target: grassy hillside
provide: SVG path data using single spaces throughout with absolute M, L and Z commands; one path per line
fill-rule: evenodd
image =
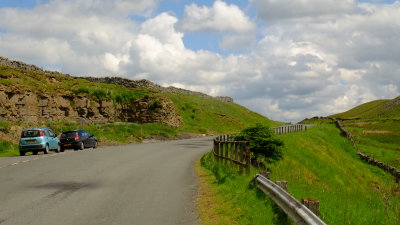
M 213 134 L 237 132 L 247 126 L 260 122 L 265 124 L 274 125 L 279 123 L 271 121 L 267 118 L 234 103 L 222 102 L 212 98 L 199 97 L 185 94 L 179 94 L 163 93 L 157 90 L 149 89 L 130 89 L 119 85 L 91 82 L 87 80 L 61 75 L 51 75 L 35 72 L 30 72 L 0 65 L 0 86 L 9 87 L 22 92 L 29 91 L 34 93 L 59 94 L 83 94 L 94 100 L 100 100 L 104 99 L 111 100 L 115 102 L 129 102 L 144 98 L 168 98 L 173 102 L 176 109 L 184 121 L 181 126 L 177 128 L 170 127 L 166 125 L 156 123 L 150 124 L 122 123 L 118 122 L 113 124 L 83 124 L 71 122 L 49 122 L 42 124 L 34 124 L 21 121 L 14 123 L 7 121 L 0 121 L 0 156 L 17 154 L 16 144 L 19 137 L 19 131 L 24 128 L 44 126 L 52 128 L 57 133 L 71 129 L 83 128 L 88 130 L 97 136 L 100 140 L 101 144 L 118 144 L 140 142 L 145 139 L 153 138 L 158 139 L 167 139 L 183 137 L 188 137 L 194 134 Z
M 351 143 L 340 135 L 340 131 L 332 124 L 322 124 L 314 127 L 304 132 L 286 134 L 279 136 L 284 140 L 286 147 L 283 161 L 268 166 L 271 171 L 271 180 L 287 180 L 289 185 L 288 189 L 290 193 L 298 199 L 309 197 L 319 199 L 321 203 L 321 218 L 328 224 L 355 224 L 359 225 L 384 224 L 391 224 L 396 225 L 400 223 L 400 187 L 394 181 L 393 177 L 380 169 L 369 165 L 361 161 L 356 155 Z M 272 203 L 255 189 L 249 189 L 250 177 L 243 177 L 226 169 L 222 169 L 220 164 L 217 168 L 213 157 L 205 156 L 202 161 L 207 172 L 202 175 L 202 181 L 208 181 L 205 186 L 210 190 L 211 195 L 201 195 L 199 202 L 200 206 L 204 206 L 206 201 L 209 207 L 214 207 L 219 211 L 210 222 L 206 213 L 202 212 L 202 220 L 208 222 L 204 224 L 219 224 L 211 221 L 230 220 L 227 224 L 287 224 L 281 220 L 282 216 Z
M 351 133 L 357 144 L 359 150 L 373 157 L 378 160 L 396 168 L 400 170 L 400 97 L 390 100 L 378 100 L 366 103 L 356 107 L 346 112 L 329 116 L 332 118 L 354 118 L 350 120 L 345 120 L 342 122 L 346 129 Z
M 390 100 L 385 99 L 383 100 L 377 100 L 369 102 L 363 104 L 353 108 L 345 112 L 328 116 L 334 118 L 357 118 L 368 119 L 385 118 L 389 118 L 400 117 L 400 97 Z

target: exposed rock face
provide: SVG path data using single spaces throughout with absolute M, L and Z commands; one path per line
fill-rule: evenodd
M 14 122 L 20 121 L 33 123 L 66 121 L 70 122 L 89 123 L 103 123 L 119 121 L 128 122 L 149 123 L 156 122 L 165 124 L 176 127 L 180 126 L 182 121 L 181 117 L 176 111 L 172 102 L 168 99 L 159 97 L 159 98 L 152 97 L 128 103 L 117 103 L 110 100 L 95 100 L 83 94 L 74 95 L 60 94 L 52 95 L 44 93 L 35 93 L 30 91 L 22 93 L 5 86 L 0 85 L 0 120 Z

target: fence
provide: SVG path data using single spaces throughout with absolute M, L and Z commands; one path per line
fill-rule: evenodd
M 275 134 L 281 134 L 294 132 L 301 131 L 305 130 L 304 131 L 313 126 L 314 125 L 306 124 L 297 124 L 293 125 L 290 125 L 277 127 L 271 128 L 274 130 Z
M 213 153 L 217 160 L 221 160 L 227 162 L 237 165 L 242 173 L 244 169 L 248 175 L 250 172 L 250 167 L 251 163 L 249 143 L 245 141 L 234 141 L 232 135 L 222 135 L 214 138 L 214 144 Z M 273 129 L 275 134 L 281 134 L 306 130 L 313 125 L 299 124 L 291 125 L 270 128 Z
M 265 193 L 270 196 L 273 201 L 298 225 L 326 225 L 323 221 L 308 208 L 304 205 L 298 202 L 295 198 L 290 195 L 278 185 L 273 183 L 263 176 L 258 174 L 254 179 L 258 187 Z M 241 174 L 244 169 L 249 176 L 251 163 L 249 142 L 245 141 L 234 141 L 233 136 L 229 135 L 223 135 L 215 138 L 214 143 L 213 153 L 217 160 L 226 163 L 230 163 L 238 166 Z M 276 134 L 281 134 L 305 130 L 306 130 L 313 125 L 296 124 L 296 125 L 283 126 L 272 128 Z M 309 207 L 315 203 L 316 201 L 309 201 L 303 201 Z M 319 201 L 317 201 L 318 204 L 317 210 L 319 213 Z M 287 182 L 280 182 L 284 184 L 287 186 Z
M 241 174 L 245 170 L 248 176 L 250 172 L 250 165 L 251 163 L 250 158 L 250 153 L 249 142 L 245 141 L 234 141 L 231 137 L 233 136 L 227 135 L 222 135 L 214 139 L 214 144 L 213 153 L 217 160 L 227 161 L 238 166 Z

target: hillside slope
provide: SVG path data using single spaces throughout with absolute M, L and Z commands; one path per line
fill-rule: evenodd
M 400 170 L 400 97 L 389 100 L 377 100 L 366 103 L 349 110 L 345 112 L 329 116 L 331 118 L 339 118 L 344 119 L 342 122 L 346 130 L 350 132 L 357 145 L 358 150 L 374 158 L 379 161 L 396 168 Z
M 164 89 L 148 81 L 145 86 L 131 87 L 124 85 L 116 84 L 117 82 L 142 84 L 143 81 L 138 82 L 120 78 L 101 79 L 97 82 L 77 77 L 42 70 L 35 66 L 13 61 L 10 65 L 0 64 L 0 137 L 0 155 L 2 149 L 11 148 L 9 142 L 16 144 L 20 131 L 24 128 L 30 127 L 45 126 L 52 128 L 58 133 L 68 129 L 85 128 L 97 135 L 103 143 L 119 143 L 136 142 L 148 138 L 171 138 L 188 136 L 187 133 L 210 134 L 236 132 L 245 127 L 258 122 L 270 125 L 277 124 L 265 117 L 234 103 L 227 97 L 214 98 L 200 93 L 170 87 Z M 149 88 L 148 83 L 158 88 Z
M 381 224 L 396 225 L 400 223 L 400 187 L 395 182 L 392 176 L 380 169 L 363 162 L 357 156 L 351 142 L 342 136 L 334 123 L 317 125 L 305 131 L 284 134 L 279 136 L 285 143 L 284 155 L 283 160 L 267 165 L 271 173 L 270 177 L 272 181 L 283 180 L 288 181 L 288 192 L 298 199 L 305 198 L 314 198 L 320 200 L 321 218 L 328 224 L 343 224 L 360 225 Z M 214 195 L 212 202 L 220 203 L 215 206 L 210 202 L 208 193 L 200 195 L 207 200 L 206 204 L 201 204 L 206 200 L 199 199 L 200 205 L 206 208 L 210 205 L 216 207 L 219 211 L 211 210 L 210 214 L 215 216 L 213 220 L 217 221 L 221 218 L 229 217 L 230 221 L 225 224 L 287 224 L 282 219 L 274 204 L 267 198 L 260 197 L 260 192 L 248 188 L 251 177 L 240 176 L 236 173 L 226 175 L 219 172 L 215 168 L 222 167 L 227 164 L 217 164 L 210 152 L 210 157 L 202 159 L 210 161 L 203 164 L 215 178 L 211 180 L 205 176 L 201 177 L 202 181 L 209 183 Z M 253 168 L 251 173 L 258 173 L 259 169 Z M 216 224 L 211 222 L 206 224 Z
M 388 99 L 371 101 L 355 107 L 345 112 L 328 116 L 334 118 L 360 118 L 364 119 L 381 118 L 387 118 L 400 117 L 400 96 L 396 98 L 389 100 Z

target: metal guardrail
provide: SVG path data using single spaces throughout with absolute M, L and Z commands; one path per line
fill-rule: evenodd
M 327 225 L 323 221 L 304 205 L 297 201 L 294 197 L 289 194 L 279 186 L 260 174 L 255 175 L 255 182 L 257 182 L 257 187 L 263 191 L 266 194 L 285 212 L 296 224 L 301 225 Z

